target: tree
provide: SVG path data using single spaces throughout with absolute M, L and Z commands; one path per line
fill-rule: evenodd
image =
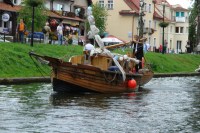
M 93 15 L 95 19 L 95 23 L 96 27 L 100 30 L 100 33 L 98 34 L 103 35 L 103 33 L 104 33 L 106 29 L 106 25 L 108 24 L 106 24 L 108 13 L 108 12 L 106 8 L 107 7 L 101 7 L 97 1 L 96 3 L 92 5 L 92 9 Z M 89 22 L 87 25 L 87 29 L 89 29 Z
M 197 21 L 193 21 L 197 19 L 198 13 L 197 5 L 197 1 L 194 2 L 196 3 L 194 3 L 192 8 L 189 10 L 191 10 L 189 18 L 189 38 L 191 50 L 194 50 L 192 49 L 196 46 L 197 42 L 197 32 L 196 34 Z
M 32 24 L 32 9 L 33 9 L 31 5 L 31 1 L 38 2 L 38 6 L 35 6 L 35 12 L 34 27 L 36 31 L 40 31 L 45 24 L 45 23 L 47 19 L 47 13 L 46 13 L 47 11 L 44 5 L 44 0 L 24 0 L 22 3 L 23 7 L 22 8 L 19 12 L 19 16 L 18 19 L 23 18 L 25 23 L 27 27 L 27 29 L 29 29 L 30 31 Z

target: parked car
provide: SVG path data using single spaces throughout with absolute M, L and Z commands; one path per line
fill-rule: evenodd
M 36 39 L 40 40 L 38 39 L 44 39 L 44 33 L 42 32 L 34 32 L 33 34 L 33 38 Z M 32 34 L 33 33 L 29 32 L 28 37 L 29 38 L 31 38 Z

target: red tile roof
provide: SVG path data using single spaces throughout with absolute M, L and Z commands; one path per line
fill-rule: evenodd
M 80 17 L 70 18 L 72 17 L 67 17 L 63 16 L 58 13 L 57 12 L 48 10 L 47 12 L 47 16 L 54 18 L 63 19 L 71 20 L 80 21 L 84 22 L 84 20 L 79 18 Z M 0 2 L 0 10 L 3 10 L 13 12 L 18 12 L 22 7 L 23 6 L 17 5 L 12 6 L 3 2 Z
M 124 0 L 127 5 L 133 10 L 137 13 L 139 14 L 139 2 L 141 1 L 137 0 Z
M 180 5 L 179 4 L 174 6 L 177 6 L 172 8 L 175 10 L 176 11 L 189 11 L 189 10 L 184 8 Z
M 48 16 L 55 18 L 58 18 L 70 20 L 80 21 L 84 22 L 85 20 L 75 16 L 76 17 L 69 17 L 63 16 L 59 13 L 55 11 L 51 11 L 49 10 L 48 12 Z
M 154 12 L 153 17 L 154 19 L 158 19 L 159 20 L 163 19 L 162 15 L 161 17 L 157 12 Z
M 54 11 L 48 10 L 47 11 L 47 16 L 54 18 L 62 18 L 60 14 Z
M 21 8 L 21 6 L 17 5 L 12 6 L 3 2 L 0 2 L 0 10 L 3 10 L 13 12 L 18 12 Z
M 120 14 L 129 14 L 133 13 L 134 10 L 134 14 L 135 14 L 139 15 L 139 11 L 140 7 L 139 8 L 140 4 L 140 0 L 124 0 L 127 5 L 133 10 L 131 12 L 131 9 L 128 13 L 128 11 L 122 11 L 124 10 L 120 11 Z M 156 19 L 160 19 L 163 17 L 161 16 L 160 16 L 155 10 L 153 15 L 155 16 L 152 16 Z M 155 2 L 160 2 L 163 0 L 153 0 L 153 2 L 157 3 Z

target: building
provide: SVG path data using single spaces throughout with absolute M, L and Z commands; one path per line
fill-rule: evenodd
M 91 4 L 91 0 L 64 0 L 66 1 L 60 0 L 53 1 L 51 0 L 46 0 L 45 3 L 45 7 L 48 9 L 47 14 L 49 18 L 49 20 L 47 21 L 55 20 L 58 22 L 62 22 L 66 25 L 68 25 L 76 27 L 83 27 L 84 30 L 85 28 L 85 19 L 84 14 L 85 16 L 86 8 Z M 23 1 L 19 0 L 0 0 L 0 17 L 1 15 L 0 20 L 0 33 L 5 33 L 12 36 L 13 37 L 15 37 L 16 32 L 17 20 L 18 13 L 22 6 L 21 3 Z M 3 17 L 4 15 L 5 17 L 3 18 L 7 18 L 6 20 L 2 19 Z M 81 34 L 84 36 L 86 33 Z
M 188 39 L 188 29 L 189 25 L 188 20 L 188 10 L 183 8 L 179 5 L 170 5 L 166 0 L 163 6 L 163 0 L 144 0 L 145 5 L 144 6 L 144 12 L 145 16 L 143 17 L 144 23 L 144 36 L 147 37 L 147 43 L 149 43 L 151 47 L 151 51 L 159 48 L 162 43 L 163 39 L 162 38 L 163 34 L 162 29 L 159 25 L 163 20 L 164 15 L 164 21 L 169 23 L 168 27 L 165 28 L 164 35 L 165 40 L 168 42 L 167 51 L 173 50 L 178 53 L 185 51 Z M 140 0 L 122 0 L 118 1 L 114 0 L 93 0 L 93 3 L 98 2 L 102 6 L 107 7 L 109 15 L 107 19 L 107 25 L 106 32 L 119 38 L 127 41 L 131 41 L 134 35 L 139 35 L 138 23 L 140 6 L 139 8 Z M 165 13 L 162 12 L 165 7 Z

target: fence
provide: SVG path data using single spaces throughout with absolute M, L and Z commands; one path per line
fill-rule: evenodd
M 16 40 L 14 40 L 14 36 L 12 36 L 4 32 L 0 32 L 0 42 L 19 42 L 19 38 L 17 33 L 16 35 Z M 44 41 L 44 34 L 40 32 L 34 32 L 33 37 L 33 41 L 37 43 L 43 43 Z M 24 43 L 29 43 L 31 40 L 31 34 L 26 35 L 28 36 L 24 36 Z

